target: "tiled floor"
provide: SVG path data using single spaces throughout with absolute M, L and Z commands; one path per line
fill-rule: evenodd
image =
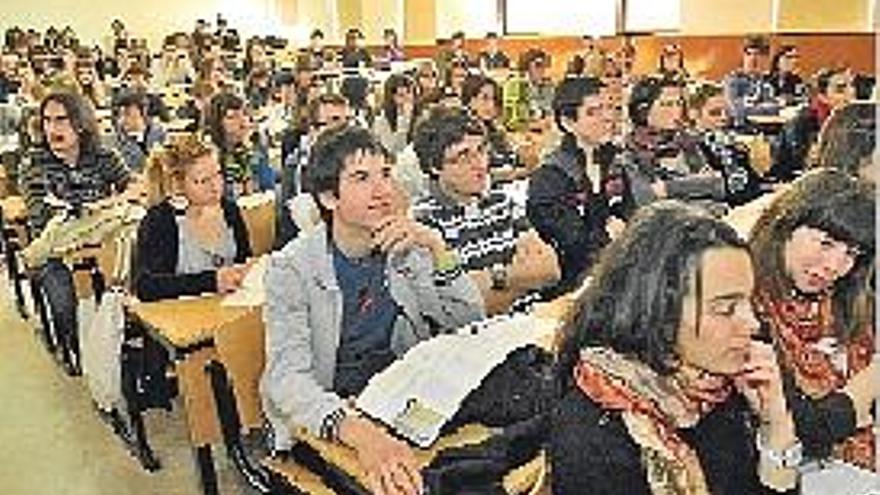
M 31 323 L 23 321 L 14 309 L 5 276 L 0 276 L 0 495 L 169 494 L 199 494 L 200 490 L 180 408 L 176 406 L 173 412 L 150 411 L 146 419 L 146 426 L 153 449 L 162 462 L 162 469 L 155 473 L 145 473 L 123 444 L 95 414 L 88 391 L 82 379 L 67 377 L 41 343 Z M 246 493 L 239 484 L 221 449 L 214 449 L 222 495 Z

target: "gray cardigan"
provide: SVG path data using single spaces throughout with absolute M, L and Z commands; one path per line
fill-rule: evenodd
M 292 241 L 280 251 L 272 255 L 265 279 L 267 298 L 263 316 L 266 328 L 266 364 L 261 383 L 261 392 L 266 413 L 274 429 L 276 448 L 285 449 L 291 447 L 291 433 L 297 427 L 304 427 L 319 436 L 325 418 L 343 406 L 344 400 L 332 392 L 343 310 L 342 293 L 337 283 L 326 227 L 322 225 Z M 389 292 L 402 311 L 395 323 L 391 339 L 392 350 L 399 356 L 420 341 L 432 337 L 431 323 L 443 331 L 449 331 L 484 317 L 482 298 L 477 288 L 467 275 L 459 275 L 444 285 L 436 282 L 432 257 L 426 250 L 414 250 L 391 257 L 387 265 Z

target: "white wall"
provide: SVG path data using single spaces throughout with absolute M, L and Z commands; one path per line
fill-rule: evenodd
M 398 33 L 398 37 L 402 40 L 404 29 L 404 0 L 362 0 L 362 29 L 369 44 L 380 44 L 382 41 L 382 32 L 387 28 L 392 28 Z
M 767 33 L 772 31 L 773 27 L 774 0 L 681 0 L 681 30 L 683 34 L 692 35 L 738 35 L 746 33 Z
M 575 2 L 570 0 L 507 0 L 507 27 L 509 32 L 545 35 L 570 35 L 579 36 L 587 34 L 596 36 L 614 34 L 616 28 L 617 0 L 583 0 Z
M 463 31 L 468 37 L 477 38 L 483 38 L 487 32 L 492 31 L 500 32 L 502 27 L 498 24 L 497 7 L 497 0 L 436 0 L 436 37 L 447 38 L 456 31 Z

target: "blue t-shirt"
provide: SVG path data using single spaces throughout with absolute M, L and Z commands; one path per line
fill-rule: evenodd
M 343 316 L 334 383 L 334 392 L 344 397 L 358 394 L 363 389 L 370 377 L 382 370 L 395 359 L 390 347 L 391 332 L 399 310 L 388 289 L 388 280 L 385 272 L 386 258 L 384 254 L 372 254 L 359 259 L 349 258 L 334 246 L 333 259 L 337 280 L 343 296 Z

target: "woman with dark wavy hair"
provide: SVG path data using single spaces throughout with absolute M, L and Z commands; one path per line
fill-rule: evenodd
M 416 82 L 406 74 L 393 74 L 384 82 L 384 93 L 381 110 L 373 123 L 372 130 L 387 151 L 394 155 L 398 154 L 412 142 L 414 123 L 419 113 L 416 103 Z
M 833 168 L 874 183 L 877 176 L 877 164 L 873 158 L 876 147 L 876 122 L 877 104 L 873 102 L 854 102 L 834 111 L 823 126 L 818 139 L 818 157 L 814 166 Z
M 628 494 L 751 494 L 796 493 L 798 446 L 772 346 L 751 339 L 758 326 L 750 301 L 754 281 L 749 248 L 729 226 L 679 202 L 658 202 L 639 211 L 619 238 L 604 250 L 586 291 L 575 304 L 573 316 L 564 332 L 558 364 L 562 396 L 551 418 L 549 457 L 553 493 Z
M 765 210 L 752 230 L 750 244 L 755 255 L 756 287 L 754 303 L 766 330 L 772 338 L 782 358 L 781 363 L 796 425 L 808 456 L 822 458 L 831 456 L 871 469 L 874 465 L 873 435 L 870 431 L 871 404 L 880 394 L 880 375 L 871 360 L 874 352 L 872 289 L 874 273 L 874 187 L 837 170 L 825 169 L 809 173 L 798 180 Z

